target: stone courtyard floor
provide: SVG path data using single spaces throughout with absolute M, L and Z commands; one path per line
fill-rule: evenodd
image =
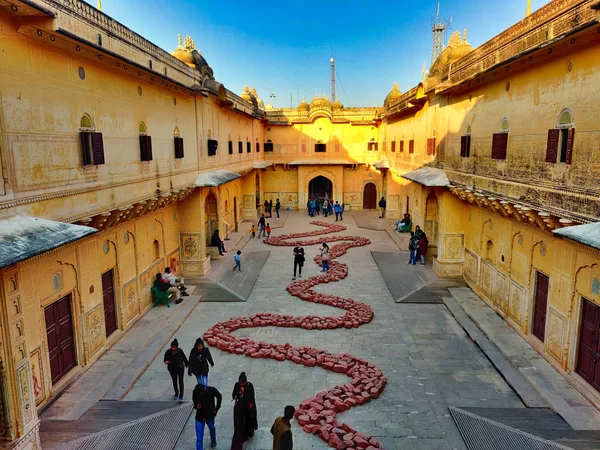
M 344 280 L 315 287 L 316 291 L 350 298 L 369 304 L 374 312 L 374 320 L 357 328 L 330 330 L 311 330 L 269 327 L 238 330 L 234 335 L 268 343 L 302 345 L 340 354 L 347 353 L 373 363 L 387 375 L 388 383 L 380 398 L 337 415 L 338 420 L 365 434 L 375 436 L 384 449 L 467 449 L 447 407 L 526 408 L 523 403 L 486 356 L 473 342 L 444 304 L 396 303 L 373 257 L 371 252 L 390 252 L 396 254 L 399 276 L 408 286 L 431 272 L 428 266 L 406 267 L 407 253 L 386 231 L 359 227 L 350 212 L 341 223 L 348 229 L 335 235 L 361 236 L 370 239 L 371 245 L 349 249 L 339 260 L 348 266 L 349 274 Z M 213 262 L 213 273 L 230 280 L 245 276 L 254 286 L 245 302 L 200 302 L 182 322 L 175 335 L 187 355 L 195 340 L 218 322 L 262 312 L 279 313 L 297 316 L 316 315 L 321 316 L 342 315 L 341 309 L 305 302 L 288 294 L 285 287 L 292 281 L 292 248 L 270 246 L 257 239 L 241 240 L 243 273 L 230 272 L 236 248 L 229 248 L 225 258 Z M 216 420 L 219 449 L 229 449 L 233 432 L 231 392 L 240 372 L 244 371 L 255 387 L 260 428 L 245 449 L 252 450 L 272 448 L 270 425 L 288 403 L 297 406 L 305 399 L 349 381 L 349 377 L 317 367 L 309 368 L 287 361 L 279 362 L 272 359 L 255 359 L 242 355 L 229 354 L 212 347 L 211 351 L 215 364 L 209 375 L 209 384 L 219 389 L 223 395 L 223 405 Z M 162 351 L 148 364 L 135 383 L 123 390 L 123 401 L 173 401 L 171 380 L 162 359 L 170 341 L 166 341 Z M 282 228 L 274 228 L 272 235 L 296 233 L 320 229 L 308 223 L 313 220 L 301 212 L 291 212 Z M 293 421 L 294 448 L 300 450 L 330 448 L 319 437 L 307 434 Z M 195 449 L 194 417 L 192 413 L 176 445 L 176 449 Z M 262 268 L 254 269 L 244 264 L 244 253 L 270 251 Z M 305 248 L 307 255 L 304 277 L 317 275 L 320 269 L 312 259 L 318 251 L 318 245 Z M 190 401 L 195 382 L 186 376 L 186 401 Z M 318 220 L 335 221 L 321 216 Z M 422 274 L 416 278 L 411 270 Z

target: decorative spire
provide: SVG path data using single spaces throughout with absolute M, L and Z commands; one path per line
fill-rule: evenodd
M 178 34 L 178 47 L 182 47 L 182 38 L 181 34 Z
M 102 7 L 101 0 L 98 0 L 97 3 L 97 9 L 100 11 L 102 11 Z
M 531 12 L 531 0 L 529 0 L 527 1 L 526 16 L 529 16 Z
M 424 62 L 422 71 L 423 75 L 423 81 L 427 81 L 426 80 L 428 73 L 427 67 L 425 62 Z
M 256 97 L 257 97 L 257 92 L 255 87 L 252 87 L 250 92 L 252 92 L 250 93 Z
M 249 92 L 249 87 L 250 86 L 246 85 L 244 87 L 244 92 Z
M 189 35 L 185 37 L 184 41 L 184 45 L 186 50 L 191 51 L 196 50 L 196 48 L 193 40 Z
M 467 37 L 467 32 L 466 28 L 464 28 L 463 33 L 463 41 L 465 41 L 466 43 Z
M 400 90 L 399 86 L 397 82 L 394 82 L 393 86 L 392 91 L 397 92 L 395 91 L 400 92 Z

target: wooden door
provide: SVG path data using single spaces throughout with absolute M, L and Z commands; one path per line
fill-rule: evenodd
M 363 209 L 377 209 L 377 192 L 376 187 L 374 183 L 367 183 L 364 188 L 363 195 Z
M 73 330 L 71 310 L 71 295 L 68 295 L 49 306 L 45 308 L 45 318 L 52 384 L 55 384 L 76 365 L 76 356 L 75 345 L 73 335 Z
M 105 326 L 106 337 L 110 336 L 117 328 L 117 321 L 115 305 L 114 284 L 114 272 L 112 269 L 102 275 L 102 288 L 104 308 Z
M 540 341 L 544 342 L 545 336 L 547 305 L 549 282 L 549 278 L 540 272 L 536 272 L 536 286 L 534 306 L 533 333 Z
M 582 320 L 579 340 L 578 359 L 576 371 L 582 378 L 600 392 L 600 346 L 599 342 L 600 328 L 600 308 L 589 301 L 584 299 L 582 307 Z

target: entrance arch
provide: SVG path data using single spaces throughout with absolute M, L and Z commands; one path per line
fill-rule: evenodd
M 207 246 L 210 246 L 212 235 L 215 229 L 218 229 L 218 216 L 217 199 L 213 192 L 209 192 L 206 199 L 205 208 L 207 218 L 206 225 L 206 238 Z
M 308 187 L 308 191 L 309 197 L 321 197 L 325 198 L 326 193 L 329 198 L 333 198 L 333 184 L 331 180 L 321 175 L 319 175 L 310 180 Z
M 376 186 L 373 182 L 369 182 L 364 186 L 363 195 L 363 209 L 377 209 L 377 191 Z

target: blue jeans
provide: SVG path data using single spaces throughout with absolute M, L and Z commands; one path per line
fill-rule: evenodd
M 235 267 L 234 266 L 233 270 L 238 269 L 240 272 L 241 270 L 241 262 L 237 262 L 236 260 Z
M 259 240 L 261 237 L 261 233 L 264 238 L 266 235 L 266 227 L 261 226 L 259 232 L 258 236 Z
M 196 378 L 197 380 L 197 384 L 201 384 L 205 386 L 208 386 L 208 375 L 197 375 Z
M 409 264 L 411 264 L 415 265 L 416 263 L 416 256 L 415 251 L 414 249 L 410 249 L 410 255 Z
M 322 270 L 325 271 L 329 270 L 330 266 L 329 268 L 329 262 L 327 261 L 323 261 L 322 259 Z
M 276 209 L 276 214 L 277 218 L 280 218 L 280 210 L 278 209 Z
M 203 450 L 203 443 L 205 423 L 208 426 L 210 435 L 211 443 L 211 448 L 215 448 L 217 444 L 216 433 L 216 429 L 214 419 L 212 419 L 205 422 L 200 422 L 196 420 L 195 422 L 196 434 L 196 450 Z

